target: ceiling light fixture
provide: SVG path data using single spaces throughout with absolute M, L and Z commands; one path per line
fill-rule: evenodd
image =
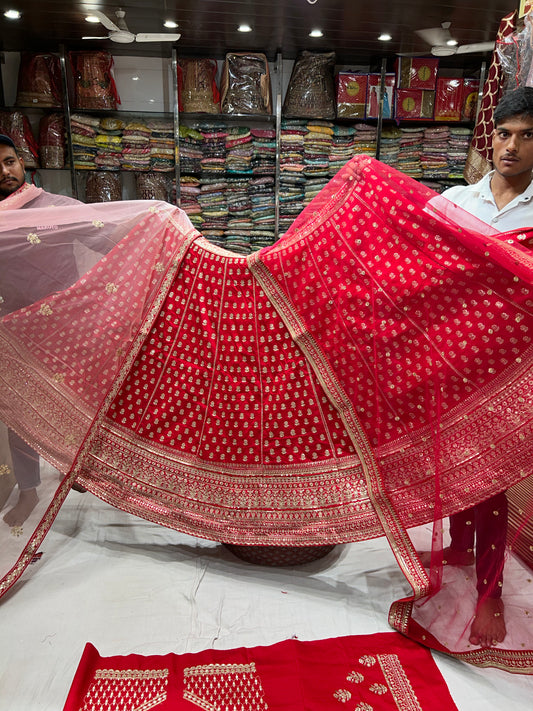
M 239 24 L 238 31 L 240 32 L 247 33 L 245 32 L 250 32 L 253 30 L 252 29 L 249 24 L 244 23 L 240 25 Z
M 387 33 L 383 33 L 379 35 L 378 40 L 383 41 L 390 41 L 392 38 L 393 37 L 389 34 Z
M 93 15 L 90 15 L 85 17 L 85 21 L 89 22 L 90 23 L 99 23 L 100 21 L 101 20 L 97 17 Z
M 450 39 L 446 41 L 446 45 L 453 47 L 458 45 L 458 41 L 453 39 Z
M 21 13 L 17 10 L 8 10 L 4 12 L 4 16 L 9 19 L 20 19 L 21 15 Z
M 313 29 L 309 34 L 310 37 L 319 38 L 323 37 L 323 32 L 319 29 Z
M 174 21 L 170 20 L 166 20 L 164 23 L 164 27 L 171 29 L 174 29 L 178 27 L 178 23 Z

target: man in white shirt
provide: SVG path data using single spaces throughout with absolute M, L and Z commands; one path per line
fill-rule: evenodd
M 533 226 L 533 88 L 522 87 L 504 96 L 494 112 L 493 155 L 493 170 L 474 185 L 453 187 L 442 193 L 445 197 L 498 231 L 509 231 Z M 505 491 L 473 508 L 450 517 L 451 546 L 444 551 L 444 562 L 453 565 L 467 565 L 476 564 L 478 603 L 469 638 L 472 644 L 489 647 L 503 641 L 506 633 L 503 602 L 501 598 L 507 526 L 507 502 Z M 423 555 L 421 560 L 426 564 L 429 558 Z

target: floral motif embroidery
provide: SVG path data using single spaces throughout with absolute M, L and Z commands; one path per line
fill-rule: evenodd
M 34 244 L 39 244 L 41 241 L 37 234 L 35 233 L 29 233 L 26 238 L 29 243 Z
M 376 662 L 376 658 L 370 655 L 364 655 L 358 659 L 359 663 L 365 666 L 369 667 L 373 666 Z
M 118 286 L 112 282 L 108 282 L 105 287 L 106 292 L 109 294 L 116 293 L 118 290 Z
M 16 537 L 20 537 L 23 533 L 23 527 L 21 526 L 13 526 L 10 531 L 12 536 Z
M 158 262 L 157 264 L 156 262 L 154 269 L 157 273 L 161 273 L 164 269 L 164 264 L 160 262 Z
M 60 383 L 64 382 L 65 378 L 65 375 L 60 373 L 56 373 L 52 378 L 54 382 L 59 383 Z
M 155 206 L 151 206 L 149 209 L 150 212 L 154 214 L 159 212 L 159 208 Z
M 98 228 L 100 228 L 104 227 L 104 222 L 103 222 L 100 220 L 93 220 L 92 225 Z
M 334 698 L 343 703 L 346 703 L 351 697 L 351 692 L 347 690 L 343 689 L 337 689 L 333 694 Z
M 244 708 L 248 711 L 267 711 L 268 707 L 265 698 L 264 690 L 254 662 L 246 664 L 213 664 L 201 665 L 184 669 L 184 684 L 183 699 L 203 709 L 223 709 Z
M 65 444 L 66 446 L 70 446 L 74 444 L 75 443 L 75 439 L 74 435 L 70 434 L 67 434 L 64 439 Z
M 370 691 L 378 695 L 382 695 L 388 692 L 388 687 L 382 684 L 376 683 L 374 684 L 373 684 L 369 687 Z
M 97 669 L 79 711 L 87 711 L 98 708 L 132 708 L 147 711 L 163 704 L 167 699 L 167 693 L 169 669 L 142 670 L 128 669 L 127 670 Z
M 364 675 L 359 672 L 353 671 L 351 671 L 346 678 L 347 678 L 347 680 L 353 683 L 361 683 L 364 679 Z
M 2 476 L 6 475 L 10 473 L 10 469 L 8 465 L 2 464 L 4 465 L 0 465 L 0 476 Z
M 47 304 L 42 304 L 39 310 L 40 315 L 48 316 L 52 314 L 52 310 L 51 307 Z
M 356 706 L 354 711 L 373 711 L 373 706 L 364 702 L 362 702 Z

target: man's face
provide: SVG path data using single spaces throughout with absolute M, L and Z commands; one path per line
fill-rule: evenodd
M 513 177 L 527 173 L 530 174 L 533 169 L 533 119 L 526 116 L 517 116 L 505 120 L 497 126 L 493 133 L 493 165 L 496 172 L 505 177 Z
M 9 146 L 0 144 L 0 199 L 4 199 L 14 192 L 25 182 L 24 167 L 24 163 L 22 159 L 17 156 L 13 148 Z

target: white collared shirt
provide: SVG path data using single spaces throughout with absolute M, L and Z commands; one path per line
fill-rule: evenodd
M 444 191 L 441 195 L 497 230 L 502 232 L 529 227 L 533 227 L 533 180 L 525 190 L 499 211 L 491 191 L 490 182 L 495 171 L 491 171 L 475 184 L 466 186 L 455 186 Z

